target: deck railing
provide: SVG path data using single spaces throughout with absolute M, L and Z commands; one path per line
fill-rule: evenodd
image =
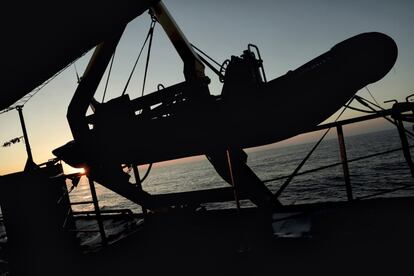
M 354 162 L 392 153 L 398 151 L 403 151 L 404 157 L 410 170 L 412 176 L 414 177 L 414 165 L 412 159 L 410 150 L 414 145 L 409 145 L 407 137 L 407 133 L 410 137 L 414 137 L 413 133 L 405 128 L 403 123 L 404 121 L 413 122 L 413 115 L 405 113 L 409 111 L 414 112 L 414 104 L 410 102 L 403 103 L 398 103 L 394 104 L 393 108 L 377 111 L 373 114 L 353 118 L 320 125 L 305 133 L 309 133 L 322 130 L 326 130 L 328 131 L 332 128 L 336 128 L 341 161 L 336 163 L 300 172 L 299 171 L 311 154 L 316 148 L 325 136 L 327 132 L 306 157 L 294 171 L 292 174 L 269 179 L 262 181 L 266 183 L 287 179 L 275 194 L 275 197 L 280 196 L 284 190 L 296 176 L 303 175 L 342 165 L 344 182 L 348 201 L 352 201 L 354 199 L 348 164 Z M 398 130 L 399 136 L 401 141 L 402 147 L 397 148 L 381 152 L 355 158 L 348 160 L 347 155 L 343 130 L 343 126 L 375 119 L 384 118 L 394 124 Z M 359 197 L 357 199 L 367 198 L 413 187 L 414 185 L 408 184 L 410 185 L 401 185 L 400 187 L 377 193 L 370 195 Z

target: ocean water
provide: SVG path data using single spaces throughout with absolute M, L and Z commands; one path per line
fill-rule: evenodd
M 390 153 L 372 158 L 349 163 L 350 176 L 354 198 L 370 196 L 406 185 L 414 184 L 407 164 L 401 151 Z M 188 191 L 228 186 L 215 171 L 210 163 L 205 158 L 197 161 L 161 166 L 154 166 L 150 174 L 143 184 L 143 189 L 152 194 Z M 347 199 L 343 175 L 342 166 L 338 166 L 307 174 L 296 176 L 287 187 L 279 198 L 282 204 L 295 204 L 332 201 L 343 201 Z M 290 175 L 311 149 L 316 142 L 285 147 L 256 151 L 248 153 L 248 164 L 262 181 Z M 396 129 L 345 137 L 348 160 L 401 147 L 401 142 Z M 300 172 L 339 162 L 340 158 L 337 138 L 323 141 L 302 168 Z M 141 207 L 121 197 L 107 189 L 97 183 L 96 187 L 99 200 L 99 204 L 102 209 L 110 209 L 127 208 L 137 213 L 141 212 Z M 79 184 L 70 194 L 71 201 L 86 201 L 91 200 L 90 190 L 86 178 L 82 178 Z M 408 188 L 376 196 L 387 197 L 414 195 L 414 189 Z M 230 207 L 235 206 L 234 202 L 227 203 L 211 203 L 204 205 L 208 209 Z M 274 193 L 284 183 L 285 179 L 265 183 Z M 89 204 L 72 206 L 75 211 L 93 210 L 93 206 Z M 141 166 L 140 171 L 141 176 L 145 174 L 146 166 Z M 242 202 L 242 206 L 253 206 L 248 200 Z M 132 175 L 130 182 L 135 181 Z

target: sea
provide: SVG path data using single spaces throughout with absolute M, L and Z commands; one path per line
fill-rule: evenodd
M 346 150 L 353 197 L 354 198 L 414 196 L 414 189 L 408 186 L 414 183 L 411 173 L 401 150 L 361 160 L 351 161 L 362 157 L 401 148 L 401 141 L 396 129 L 387 130 L 345 137 Z M 293 178 L 283 191 L 279 198 L 280 202 L 285 205 L 333 201 L 347 201 L 347 196 L 342 164 L 315 172 L 300 174 L 304 172 L 340 162 L 340 154 L 337 137 L 334 138 L 323 140 L 300 170 L 298 175 Z M 148 176 L 142 184 L 144 190 L 152 194 L 172 193 L 222 187 L 229 187 L 228 183 L 221 179 L 207 159 L 200 157 L 199 159 L 186 162 L 179 162 L 175 164 L 161 165 L 154 164 Z M 291 175 L 304 158 L 311 150 L 316 142 L 310 142 L 302 144 L 249 151 L 247 163 L 272 192 L 276 192 L 285 182 L 287 176 Z M 100 208 L 104 210 L 129 209 L 135 213 L 141 213 L 141 207 L 98 184 L 96 185 Z M 70 194 L 71 202 L 91 201 L 91 194 L 87 180 L 84 176 Z M 204 204 L 203 208 L 210 209 L 230 208 L 235 207 L 235 201 L 224 203 L 212 203 Z M 74 211 L 84 211 L 93 210 L 93 204 L 73 205 Z M 245 200 L 240 202 L 242 207 L 249 207 L 254 206 L 249 200 Z M 149 166 L 139 166 L 140 176 L 144 175 Z M 135 180 L 131 172 L 130 182 L 134 184 Z M 72 183 L 68 183 L 69 189 Z

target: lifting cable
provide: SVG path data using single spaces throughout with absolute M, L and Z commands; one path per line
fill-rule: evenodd
M 80 75 L 79 77 L 78 71 L 76 66 L 76 62 L 73 63 L 74 67 L 77 80 L 78 85 L 79 84 L 81 80 Z
M 157 22 L 155 16 L 151 15 L 151 24 L 149 32 L 149 42 L 147 54 L 145 69 L 144 74 L 143 85 L 142 90 L 141 97 L 144 96 L 144 92 L 146 81 L 147 74 L 151 51 L 152 46 L 153 34 L 156 22 Z
M 148 69 L 150 57 L 152 45 L 153 36 L 155 25 L 157 21 L 154 15 L 151 15 L 151 22 L 150 29 L 147 36 L 147 39 L 149 35 L 149 43 L 148 48 L 146 61 L 144 75 L 143 84 L 141 93 L 141 97 L 143 97 L 145 88 L 146 80 Z M 153 164 L 154 163 L 150 163 L 148 167 L 146 172 L 140 181 L 141 185 L 143 183 L 146 178 L 147 178 L 152 168 Z
M 371 92 L 368 88 L 368 86 L 365 86 L 365 90 L 366 89 L 373 100 L 381 109 L 384 109 L 380 107 L 380 105 Z
M 123 95 L 125 94 L 131 79 L 134 72 L 137 64 L 144 48 L 149 38 L 152 40 L 153 33 L 156 21 L 155 17 L 153 16 L 151 16 L 151 21 L 150 28 L 148 32 L 144 42 L 140 50 L 137 58 L 135 62 L 131 72 L 129 76 L 126 84 L 121 95 Z M 147 58 L 148 60 L 148 57 Z
M 153 164 L 154 163 L 150 163 L 148 168 L 147 169 L 147 170 L 143 177 L 142 178 L 141 180 L 140 178 L 141 185 L 148 176 L 152 168 Z
M 149 42 L 146 61 L 144 75 L 143 84 L 141 93 L 141 97 L 144 96 L 145 87 L 148 70 L 149 63 L 151 52 L 153 37 L 155 27 L 157 20 L 155 16 L 151 14 L 151 21 L 149 30 L 142 46 L 129 76 L 126 84 L 123 90 L 122 95 L 124 95 L 125 94 L 128 87 L 131 79 L 144 48 L 148 41 L 149 39 Z M 141 184 L 148 176 L 152 168 L 153 164 L 154 163 L 150 163 L 144 176 L 139 180 Z
M 111 73 L 114 60 L 116 51 L 116 47 L 112 56 L 110 66 L 107 77 L 106 81 L 103 95 L 102 100 L 101 102 L 103 103 L 105 98 L 108 84 Z

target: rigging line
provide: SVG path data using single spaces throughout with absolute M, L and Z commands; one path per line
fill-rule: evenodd
M 367 110 L 362 109 L 358 108 L 348 105 L 347 104 L 347 108 L 357 111 L 364 113 L 375 114 L 377 113 L 377 111 Z
M 150 57 L 152 45 L 153 35 L 156 22 L 157 21 L 153 19 L 151 23 L 149 34 L 150 32 L 150 35 L 148 47 L 146 62 L 144 74 L 143 84 L 142 89 L 141 97 L 144 96 L 144 92 L 145 88 L 146 80 L 148 69 Z
M 131 79 L 134 72 L 137 64 L 144 48 L 147 42 L 151 32 L 151 27 L 153 24 L 153 22 L 151 20 L 150 28 L 148 32 L 144 42 L 141 48 L 137 58 L 135 62 L 131 72 L 129 76 L 126 84 L 121 95 L 124 95 L 126 91 Z
M 360 96 L 355 95 L 356 100 L 361 104 L 367 107 L 373 111 L 376 112 L 378 112 L 378 110 L 377 110 L 368 104 L 374 105 L 382 110 L 386 110 L 380 106 L 377 105 L 364 98 Z M 384 118 L 385 119 L 393 124 L 396 122 L 390 119 L 385 116 L 383 116 Z
M 151 14 L 151 21 L 150 28 L 143 46 L 138 57 L 140 56 L 148 38 L 149 36 L 149 42 L 147 54 L 143 83 L 142 90 L 142 95 L 143 97 L 145 88 L 147 74 L 152 45 L 153 35 L 155 27 L 157 21 L 155 17 Z M 154 163 L 150 163 L 145 174 L 144 175 L 142 179 L 140 179 L 140 183 L 142 184 L 149 175 L 151 171 L 153 164 Z M 134 70 L 136 68 L 135 67 L 136 63 L 134 66 Z M 125 89 L 123 93 L 124 95 L 125 91 Z
M 153 165 L 153 163 L 150 163 L 148 168 L 147 169 L 146 173 L 145 174 L 140 181 L 141 183 L 142 184 L 147 177 L 148 177 Z
M 103 95 L 101 103 L 102 102 L 103 104 L 106 94 L 107 88 L 109 81 L 114 60 L 116 51 L 116 47 L 113 53 L 111 61 L 110 66 L 107 77 L 106 81 Z
M 378 106 L 375 104 L 364 98 L 360 96 L 356 96 L 356 98 L 358 101 L 359 102 L 365 106 L 376 112 L 378 112 L 378 111 L 374 109 L 374 108 L 367 104 L 367 102 L 375 106 L 379 107 L 380 109 L 384 110 L 382 107 Z M 396 121 L 385 116 L 382 116 L 383 118 L 392 124 L 396 126 L 397 126 Z M 408 138 L 409 136 L 412 140 L 414 137 L 414 133 L 410 131 L 405 128 L 404 129 L 405 133 L 408 134 Z M 365 100 L 366 102 L 364 102 Z
M 13 107 L 9 107 L 4 109 L 1 111 L 0 110 L 0 115 L 4 113 L 6 113 L 15 109 L 16 108 L 14 105 Z
M 293 173 L 289 175 L 286 181 L 284 182 L 276 193 L 274 193 L 272 197 L 275 201 L 290 183 L 291 181 L 297 174 L 316 149 L 323 140 L 330 130 L 331 128 L 330 126 L 325 132 L 315 145 L 313 147 L 311 150 L 296 168 L 293 172 Z M 354 95 L 344 106 L 344 107 L 340 113 L 335 120 L 336 123 L 342 115 L 350 104 L 351 104 L 355 97 Z
M 141 97 L 144 96 L 144 93 L 148 68 L 150 57 L 152 45 L 153 35 L 155 27 L 156 21 L 153 16 L 152 19 L 152 23 L 150 29 L 151 35 L 150 33 L 150 38 L 148 48 L 146 63 L 145 69 L 144 76 L 142 91 Z M 144 176 L 140 179 L 141 185 L 149 175 L 149 174 L 151 171 L 153 164 L 154 163 L 150 163 Z
M 343 114 L 346 110 L 349 105 L 351 104 L 354 99 L 355 99 L 356 95 L 355 95 L 348 101 L 349 102 L 345 104 L 343 109 L 337 117 L 334 122 L 337 122 L 339 119 Z
M 331 128 L 328 128 L 322 136 L 318 141 L 313 147 L 311 150 L 296 168 L 293 172 L 293 173 L 289 175 L 287 179 L 281 186 L 278 191 L 274 194 L 273 195 L 273 199 L 277 199 L 280 195 L 290 183 L 293 178 L 297 175 L 299 171 L 310 157 L 322 141 L 328 133 L 329 132 Z
M 219 78 L 224 79 L 223 73 L 222 75 L 221 72 L 215 68 L 208 61 L 201 56 L 199 54 L 198 56 L 202 62 L 208 66 Z
M 200 49 L 191 43 L 189 44 L 198 51 L 209 59 L 214 63 L 220 67 L 221 67 L 221 64 L 219 63 L 209 56 L 204 52 Z
M 355 95 L 356 98 L 360 103 L 370 108 L 371 109 L 375 110 L 376 112 L 376 110 L 371 107 L 370 106 L 366 104 L 367 102 L 368 103 L 375 106 L 376 107 L 382 110 L 386 110 L 384 108 L 379 105 L 376 104 L 368 100 L 367 99 L 357 95 Z M 359 99 L 366 102 L 365 105 L 363 102 L 359 101 Z
M 10 111 L 15 109 L 17 105 L 18 106 L 23 106 L 42 89 L 53 80 L 63 72 L 75 62 L 85 55 L 85 54 L 90 51 L 86 51 L 83 53 L 77 58 L 73 61 L 68 64 L 67 65 L 44 82 L 22 98 L 13 104 L 15 106 L 11 106 L 1 111 L 0 110 L 0 114 L 2 114 Z
M 75 73 L 77 78 L 77 82 L 79 85 L 80 81 L 80 77 L 78 73 L 77 67 L 76 66 L 76 62 L 73 63 L 75 71 Z
M 375 98 L 371 92 L 368 88 L 368 86 L 365 86 L 365 88 L 368 92 L 371 97 L 378 106 L 380 106 L 380 105 Z

